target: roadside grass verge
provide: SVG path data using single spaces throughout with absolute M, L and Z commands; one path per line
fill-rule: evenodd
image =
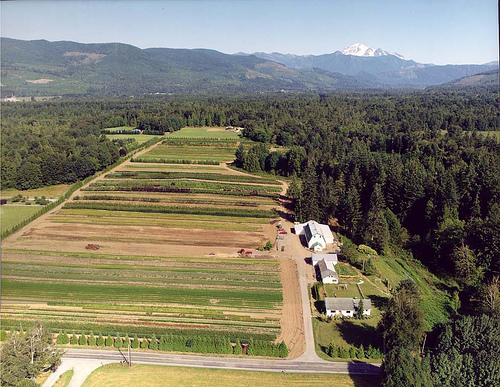
M 226 387 L 238 385 L 255 386 L 261 385 L 276 386 L 311 386 L 315 385 L 345 387 L 371 387 L 381 385 L 379 376 L 299 373 L 282 373 L 250 371 L 230 370 L 182 367 L 173 367 L 150 365 L 135 365 L 131 368 L 121 367 L 116 364 L 110 364 L 95 370 L 84 383 L 82 387 L 107 386 L 187 386 Z

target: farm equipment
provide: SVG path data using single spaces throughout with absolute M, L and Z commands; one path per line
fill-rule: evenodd
M 88 250 L 95 250 L 93 251 L 100 249 L 101 246 L 96 244 L 88 244 L 85 248 Z

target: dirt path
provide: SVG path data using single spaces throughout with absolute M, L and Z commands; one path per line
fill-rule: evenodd
M 87 187 L 97 181 L 104 179 L 105 175 L 108 173 L 116 172 L 117 170 L 121 168 L 125 165 L 131 163 L 130 158 L 122 163 L 108 171 L 104 173 L 102 172 L 95 178 L 90 181 L 77 190 L 66 200 L 58 206 L 46 213 L 42 215 L 22 228 L 16 232 L 7 237 L 2 239 L 2 247 L 8 248 L 9 242 L 12 242 L 16 240 L 25 233 L 46 221 L 49 216 L 54 213 L 58 211 L 68 202 L 74 199 L 75 196 L 81 195 L 81 190 Z M 137 157 L 147 152 L 162 143 L 159 140 L 159 142 L 137 152 L 132 155 L 135 157 Z

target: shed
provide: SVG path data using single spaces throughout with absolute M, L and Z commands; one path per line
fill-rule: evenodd
M 336 284 L 339 282 L 337 273 L 335 270 L 334 265 L 332 261 L 327 261 L 323 259 L 317 263 L 323 283 L 328 284 Z

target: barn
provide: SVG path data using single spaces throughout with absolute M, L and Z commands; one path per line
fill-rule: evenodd
M 315 251 L 321 251 L 327 247 L 327 244 L 331 244 L 335 241 L 332 233 L 328 225 L 320 224 L 313 220 L 312 220 L 302 224 L 295 224 L 294 228 L 297 235 L 304 235 L 307 243 L 307 247 Z
M 325 302 L 326 316 L 331 317 L 335 316 L 346 317 L 354 317 L 357 313 L 359 307 L 360 299 L 354 298 L 338 298 L 326 297 Z M 371 299 L 363 299 L 363 315 L 367 316 L 371 315 Z

